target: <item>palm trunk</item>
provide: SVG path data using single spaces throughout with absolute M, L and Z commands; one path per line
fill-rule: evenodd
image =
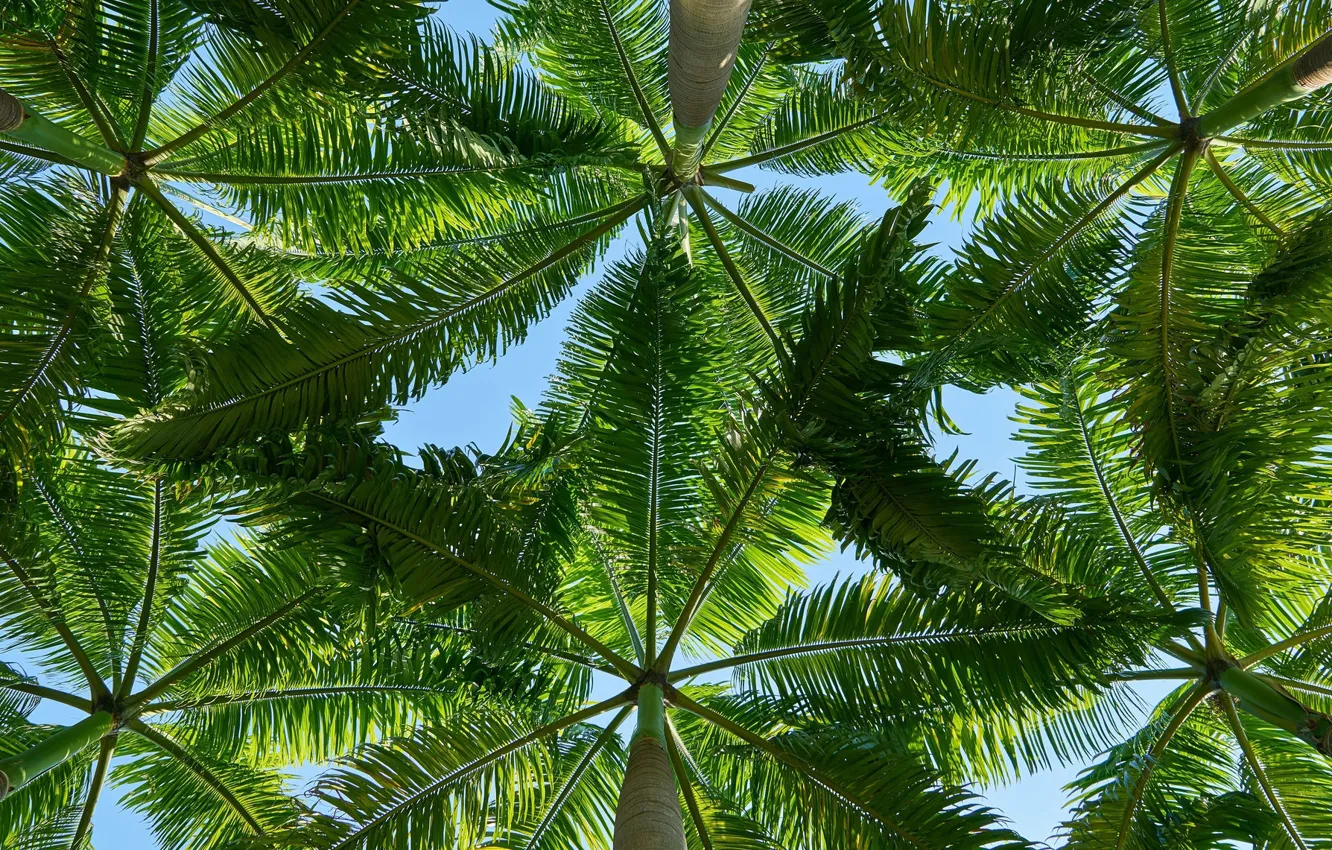
M 97 742 L 112 729 L 113 719 L 110 713 L 101 710 L 75 724 L 61 729 L 25 752 L 0 761 L 0 799 Z
M 54 123 L 32 110 L 12 95 L 0 90 L 0 132 L 64 158 L 77 165 L 112 176 L 118 176 L 125 170 L 125 160 L 123 156 L 89 140 Z
M 630 755 L 617 807 L 613 845 L 613 850 L 686 850 L 681 808 L 666 745 L 665 719 L 662 689 L 658 685 L 646 684 L 639 689 L 637 728 L 630 744 Z
M 1332 757 L 1332 716 L 1310 709 L 1282 689 L 1239 667 L 1230 667 L 1220 673 L 1218 680 L 1224 691 L 1237 699 L 1241 708 L 1254 715 L 1296 735 L 1324 755 Z
M 1198 130 L 1199 136 L 1207 138 L 1225 134 L 1237 126 L 1282 103 L 1301 98 L 1318 89 L 1332 83 L 1332 33 L 1328 33 L 1296 58 L 1279 67 L 1257 84 L 1236 95 L 1216 109 L 1201 117 Z
M 751 0 L 670 0 L 669 85 L 676 139 L 671 166 L 676 174 L 685 179 L 692 178 L 697 169 L 705 139 L 728 83 L 735 61 Z

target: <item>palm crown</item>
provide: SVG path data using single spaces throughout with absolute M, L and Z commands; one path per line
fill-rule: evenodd
M 1320 369 L 1328 256 L 1320 158 L 1329 42 L 1322 11 L 1308 7 L 1163 2 L 1124 6 L 883 4 L 781 3 L 768 23 L 774 38 L 809 52 L 843 55 L 865 92 L 891 108 L 939 122 L 913 158 L 889 158 L 880 172 L 888 182 L 911 180 L 922 164 L 948 180 L 958 202 L 974 200 L 984 218 L 926 312 L 927 352 L 913 363 L 920 386 L 953 379 L 978 387 L 1034 379 L 1028 469 L 1056 494 L 1016 503 L 1027 536 L 1071 565 L 1112 555 L 1118 571 L 1162 611 L 1199 612 L 1193 632 L 1157 647 L 1186 666 L 1130 675 L 1189 682 L 1162 704 L 1154 721 L 1081 779 L 1078 817 L 1068 825 L 1073 846 L 1153 846 L 1168 840 L 1199 847 L 1226 840 L 1315 846 L 1324 838 L 1328 723 L 1323 645 L 1329 579 L 1321 547 L 1326 433 Z M 1174 119 L 1156 114 L 1157 95 L 1175 105 Z
M 922 175 L 946 183 L 952 200 L 984 216 L 931 310 L 932 352 L 919 380 L 1024 381 L 1057 369 L 1061 349 L 1077 349 L 1109 311 L 1134 378 L 1148 376 L 1161 395 L 1143 399 L 1143 413 L 1170 420 L 1195 324 L 1226 320 L 1212 281 L 1271 264 L 1284 248 L 1313 235 L 1326 186 L 1326 141 L 1322 138 L 1330 48 L 1322 7 L 1299 3 L 1278 5 L 1175 2 L 1111 4 L 979 3 L 963 7 L 928 1 L 843 4 L 814 2 L 777 3 L 765 26 L 780 50 L 807 58 L 845 57 L 847 72 L 868 97 L 912 132 L 897 134 L 875 162 L 879 180 L 902 191 Z
M 333 564 L 251 539 L 201 546 L 210 522 L 207 500 L 180 493 L 160 479 L 148 481 L 108 468 L 82 447 L 71 446 L 30 473 L 21 496 L 8 510 L 3 536 L 5 632 L 42 671 L 34 676 L 16 664 L 4 665 L 3 740 L 0 837 L 21 846 L 84 846 L 105 781 L 126 785 L 125 804 L 144 813 L 164 846 L 221 846 L 245 835 L 263 835 L 289 825 L 301 812 L 286 788 L 285 765 L 327 760 L 375 737 L 402 733 L 420 721 L 442 718 L 448 702 L 467 693 L 460 648 L 453 635 L 427 635 L 405 640 L 366 628 L 367 597 L 354 565 L 338 570 Z M 63 730 L 27 719 L 38 700 L 49 700 L 88 714 Z M 115 755 L 131 759 L 112 769 Z
M 571 677 L 566 694 L 588 693 L 587 670 L 618 680 L 603 701 L 465 712 L 403 740 L 365 749 L 315 786 L 318 805 L 294 835 L 301 844 L 335 848 L 492 842 L 502 846 L 568 846 L 683 846 L 836 846 L 851 836 L 868 847 L 1026 846 L 956 784 L 970 760 L 1003 775 L 1014 767 L 1006 747 L 1030 734 L 1034 746 L 1060 709 L 1084 705 L 1102 690 L 1101 674 L 1143 662 L 1151 640 L 1166 640 L 1173 623 L 1157 611 L 1137 611 L 1112 588 L 1066 604 L 1060 623 L 980 582 L 955 597 L 930 598 L 882 577 L 852 580 L 781 598 L 827 541 L 821 528 L 837 463 L 919 464 L 911 424 L 883 425 L 872 447 L 851 436 L 845 417 L 862 418 L 858 399 L 885 377 L 870 353 L 902 328 L 878 314 L 932 268 L 909 243 L 925 212 L 918 200 L 865 234 L 842 276 L 818 288 L 774 366 L 756 386 L 707 304 L 731 296 L 727 287 L 687 264 L 663 215 L 654 218 L 648 250 L 615 266 L 580 307 L 551 389 L 539 411 L 522 410 L 511 443 L 476 467 L 457 452 L 426 451 L 419 467 L 403 466 L 392 451 L 336 435 L 308 435 L 303 449 L 239 450 L 212 462 L 249 490 L 242 521 L 310 540 L 341 541 L 389 575 L 413 624 L 476 636 L 476 651 L 502 665 L 506 656 L 536 658 Z M 1078 576 L 1028 571 L 1027 580 L 1071 599 Z M 915 553 L 918 536 L 880 526 L 876 539 Z M 635 705 L 638 723 L 627 752 L 614 733 Z M 725 669 L 738 671 L 732 688 L 699 677 Z M 897 495 L 888 481 L 874 491 L 887 499 Z M 610 799 L 622 784 L 612 830 Z
M 1159 704 L 1146 726 L 1109 750 L 1105 760 L 1079 777 L 1076 817 L 1067 824 L 1071 846 L 1152 847 L 1153 833 L 1198 830 L 1189 847 L 1220 839 L 1317 847 L 1327 834 L 1328 752 L 1332 745 L 1326 673 L 1328 582 L 1326 564 L 1313 541 L 1323 539 L 1325 520 L 1302 500 L 1297 480 L 1324 462 L 1322 449 L 1300 450 L 1294 440 L 1265 458 L 1274 486 L 1254 480 L 1241 464 L 1230 468 L 1226 514 L 1213 535 L 1201 539 L 1184 530 L 1177 503 L 1159 498 L 1127 450 L 1135 438 L 1124 400 L 1113 395 L 1103 377 L 1106 361 L 1099 355 L 1073 363 L 1063 379 L 1028 390 L 1030 405 L 1022 408 L 1028 452 L 1022 461 L 1039 488 L 1052 491 L 1010 507 L 1030 531 L 1026 546 L 1047 551 L 1091 574 L 1105 569 L 1109 582 L 1127 584 L 1142 608 L 1196 615 L 1194 627 L 1156 644 L 1159 659 L 1171 658 L 1182 665 L 1107 672 L 1114 679 L 1177 681 L 1180 686 Z M 1250 386 L 1240 421 L 1285 387 Z M 1262 423 L 1236 421 L 1231 438 L 1267 439 Z

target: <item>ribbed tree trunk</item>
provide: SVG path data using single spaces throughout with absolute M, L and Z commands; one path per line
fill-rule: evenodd
M 1200 117 L 1199 136 L 1206 137 L 1224 135 L 1237 126 L 1282 103 L 1300 98 L 1332 82 L 1332 32 L 1322 38 L 1295 60 L 1280 67 L 1255 86 L 1241 92 L 1213 111 Z
M 75 724 L 61 729 L 25 752 L 0 761 L 0 800 L 45 772 L 59 765 L 81 751 L 91 746 L 112 730 L 113 716 L 107 712 L 97 712 Z
M 66 129 L 27 108 L 21 101 L 0 89 L 0 132 L 33 146 L 58 155 L 76 164 L 112 176 L 118 176 L 125 170 L 125 160 L 123 156 Z
M 616 811 L 613 850 L 686 850 L 681 807 L 666 746 L 663 697 L 661 688 L 655 685 L 642 685 L 638 699 L 637 727 L 630 745 L 630 755 Z
M 8 133 L 21 125 L 25 116 L 25 111 L 21 101 L 0 89 L 0 132 Z
M 692 177 L 698 164 L 702 146 L 729 81 L 736 57 L 751 0 L 670 0 L 669 85 L 676 139 L 671 168 L 682 177 Z

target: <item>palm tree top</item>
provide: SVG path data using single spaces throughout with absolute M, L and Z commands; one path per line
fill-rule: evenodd
M 299 817 L 301 807 L 286 791 L 280 766 L 330 759 L 369 739 L 404 732 L 418 721 L 440 718 L 449 700 L 463 696 L 456 636 L 416 635 L 408 642 L 363 630 L 364 596 L 338 583 L 354 576 L 354 567 L 339 576 L 330 563 L 250 537 L 205 545 L 215 504 L 179 491 L 160 478 L 147 481 L 114 469 L 81 446 L 71 446 L 58 456 L 37 460 L 18 498 L 8 504 L 0 547 L 5 605 L 4 633 L 40 671 L 34 674 L 9 661 L 2 666 L 4 752 L 0 756 L 0 835 L 6 840 L 79 847 L 89 837 L 104 784 L 121 785 L 126 803 L 144 815 L 163 845 L 221 846 L 240 835 L 260 836 L 283 828 Z M 63 729 L 36 722 L 28 716 L 42 699 L 87 715 Z M 116 755 L 130 759 L 113 768 Z

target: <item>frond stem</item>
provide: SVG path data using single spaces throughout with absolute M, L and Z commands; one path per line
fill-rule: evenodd
M 926 154 L 943 154 L 965 159 L 1006 162 L 1022 161 L 1027 162 L 1055 162 L 1089 160 L 1120 157 L 1160 149 L 1170 144 L 1167 140 L 1155 139 L 1147 142 L 1083 151 L 1064 151 L 1030 154 L 988 151 L 961 150 L 940 145 L 924 149 Z
M 675 691 L 668 699 L 671 704 L 693 714 L 753 746 L 842 800 L 853 808 L 891 830 L 907 843 L 922 850 L 932 850 L 931 845 L 904 829 L 899 823 L 876 810 L 870 802 L 863 799 L 817 768 L 778 747 L 774 742 Z
M 1170 346 L 1172 276 L 1180 222 L 1191 175 L 1199 157 L 1199 149 L 1194 145 L 1185 150 L 1171 182 L 1164 225 L 1161 261 L 1159 303 L 1159 353 L 1164 374 L 1164 394 L 1165 412 L 1177 474 L 1184 478 L 1184 461 L 1175 414 L 1175 378 L 1172 366 L 1174 358 Z M 1199 603 L 1208 614 L 1212 614 L 1205 564 L 1199 558 L 1198 567 Z
M 1174 707 L 1165 728 L 1151 748 L 1137 780 L 1127 801 L 1119 829 L 1115 850 L 1123 850 L 1128 837 L 1133 816 L 1156 766 L 1170 742 L 1196 707 L 1213 688 L 1208 683 L 1199 683 Z
M 118 739 L 118 732 L 113 731 L 100 739 L 100 749 L 93 775 L 84 803 L 77 826 L 69 846 L 73 848 L 81 848 L 83 840 L 87 835 L 92 823 L 92 817 L 108 772 L 110 762 L 114 754 Z
M 724 669 L 788 657 L 814 655 L 851 649 L 864 649 L 887 646 L 933 646 L 954 640 L 982 640 L 1056 631 L 1059 627 L 1051 626 L 1043 628 L 1021 627 L 996 628 L 984 631 L 960 631 L 878 636 L 822 641 L 779 647 L 718 659 L 670 672 L 667 678 L 672 682 Z
M 683 795 L 696 831 L 705 850 L 714 850 L 712 840 L 703 818 L 687 769 L 676 742 L 678 734 L 668 718 L 666 744 L 669 757 L 676 775 L 677 783 Z
M 1177 125 L 1159 126 L 1151 126 L 1113 122 L 1049 113 L 1029 108 L 1006 103 L 971 92 L 936 79 L 911 69 L 912 73 L 931 85 L 966 99 L 1002 110 L 1053 123 L 1141 136 L 1154 136 L 1166 139 L 1174 140 L 1178 137 L 1179 129 Z
M 181 200 L 198 210 L 217 217 L 248 233 L 254 229 L 251 223 L 201 199 L 169 183 L 163 183 L 159 187 L 163 192 Z
M 662 303 L 662 287 L 658 285 L 651 288 L 655 303 L 651 305 L 651 316 L 641 319 L 652 323 L 652 360 L 649 379 L 654 385 L 647 419 L 649 463 L 647 483 L 647 532 L 648 536 L 646 558 L 647 579 L 646 583 L 645 642 L 645 667 L 651 669 L 655 663 L 658 649 L 659 575 L 660 500 L 662 440 L 665 412 L 660 400 L 664 378 L 661 373 L 660 348 L 663 342 L 660 320 L 665 307 Z
M 86 299 L 96 283 L 112 249 L 115 237 L 125 209 L 125 191 L 117 185 L 112 190 L 108 203 L 108 216 L 105 228 L 89 268 L 79 289 L 67 310 L 59 327 L 44 351 L 36 367 L 0 414 L 0 426 L 5 423 L 32 391 L 61 353 L 73 331 L 73 327 Z
M 0 557 L 5 563 L 56 632 L 83 673 L 90 688 L 93 703 L 98 703 L 110 696 L 110 692 L 87 654 L 58 611 L 45 596 L 27 571 L 4 549 L 0 547 Z
M 114 151 L 123 153 L 125 149 L 124 141 L 118 130 L 110 120 L 98 98 L 84 83 L 69 63 L 68 58 L 58 43 L 53 40 L 50 45 L 53 54 L 84 108 L 92 120 L 106 147 Z
M 547 655 L 553 658 L 582 666 L 594 670 L 618 675 L 619 671 L 615 668 L 594 659 L 557 649 L 546 647 L 527 641 L 521 641 L 519 645 L 528 650 Z M 466 635 L 478 635 L 475 629 L 443 623 L 422 622 L 400 617 L 399 622 L 415 627 Z
M 149 703 L 137 712 L 142 716 L 178 711 L 190 711 L 239 703 L 268 702 L 313 697 L 326 697 L 378 693 L 417 693 L 426 694 L 439 693 L 438 688 L 423 686 L 393 685 L 348 685 L 340 686 L 279 689 L 236 693 L 222 693 Z
M 700 199 L 697 187 L 690 186 L 684 189 L 684 195 L 728 274 L 740 295 L 768 338 L 775 355 L 782 351 L 781 343 L 766 314 L 746 283 L 742 274 L 731 257 L 714 225 L 706 208 Z
M 561 230 L 595 221 L 630 210 L 635 212 L 646 204 L 647 197 L 644 193 L 612 205 L 544 225 L 519 228 L 499 233 L 447 239 L 397 251 L 375 251 L 371 255 L 382 256 L 408 255 L 469 245 L 487 244 L 524 236 L 547 233 L 553 230 Z M 322 253 L 314 253 L 307 256 L 328 256 Z
M 1302 632 L 1243 657 L 1238 663 L 1241 668 L 1248 668 L 1265 659 L 1313 640 L 1332 635 L 1332 625 Z
M 398 812 L 410 807 L 426 796 L 479 769 L 501 758 L 534 742 L 578 723 L 584 722 L 633 701 L 627 691 L 513 739 L 492 751 L 452 770 L 416 793 L 399 801 L 350 833 L 327 850 L 340 850 L 356 844 L 365 833 L 377 828 Z
M 157 74 L 160 33 L 160 0 L 149 0 L 149 33 L 142 79 L 142 93 L 139 100 L 136 119 L 131 136 L 129 150 L 138 152 L 144 142 L 154 100 L 153 88 Z
M 151 622 L 152 607 L 155 599 L 156 587 L 161 558 L 164 483 L 159 477 L 153 484 L 153 514 L 148 568 L 140 611 L 124 673 L 117 697 L 124 698 L 132 691 Z
M 312 491 L 309 495 L 360 516 L 454 563 L 543 616 L 553 625 L 561 629 L 601 656 L 630 681 L 637 681 L 643 671 L 616 653 L 612 649 L 548 606 L 532 597 L 493 573 L 456 555 L 407 529 L 319 491 Z
M 741 520 L 748 504 L 758 490 L 765 477 L 771 462 L 770 457 L 759 466 L 727 521 L 714 545 L 707 561 L 696 579 L 677 621 L 661 651 L 656 666 L 661 671 L 669 670 L 670 661 L 680 642 L 700 608 L 706 591 L 721 561 L 722 554 L 729 546 L 730 540 Z
M 1280 238 L 1286 236 L 1285 231 L 1263 212 L 1232 179 L 1209 147 L 1206 151 L 1205 156 L 1208 165 L 1213 173 L 1232 196 L 1239 203 L 1276 235 Z
M 598 0 L 599 6 L 613 41 L 620 64 L 632 89 L 636 101 L 644 120 L 664 161 L 669 163 L 671 159 L 671 149 L 642 89 L 626 50 L 622 43 L 612 15 L 605 0 Z
M 166 199 L 150 178 L 136 184 L 162 211 L 185 237 L 194 244 L 229 284 L 254 316 L 266 327 L 280 334 L 281 330 L 260 304 L 247 285 L 210 240 L 194 226 L 190 219 Z
M 599 542 L 593 536 L 591 541 L 608 579 L 620 618 L 625 627 L 635 651 L 636 658 L 640 665 L 645 665 L 646 653 L 645 648 L 623 594 L 613 568 Z
M 985 325 L 1000 307 L 1035 275 L 1039 267 L 1050 260 L 1069 243 L 1076 238 L 1137 185 L 1152 175 L 1166 162 L 1177 154 L 1182 145 L 1176 144 L 1166 149 L 1162 154 L 1137 171 L 1056 238 L 1049 246 L 1017 273 L 1015 277 L 1001 289 L 984 309 L 964 327 L 955 333 L 945 346 L 927 358 L 924 365 L 912 379 L 913 386 L 919 387 L 955 355 L 958 344 Z
M 542 170 L 525 163 L 496 166 L 458 167 L 443 167 L 394 171 L 382 171 L 361 173 L 299 174 L 268 175 L 234 174 L 168 169 L 157 169 L 153 173 L 181 181 L 242 185 L 344 185 L 396 180 L 415 180 L 424 178 L 468 174 L 496 174 L 511 171 L 537 171 Z
M 610 722 L 590 746 L 571 772 L 555 799 L 527 841 L 527 847 L 540 847 L 538 841 L 556 817 L 594 759 L 610 740 L 618 728 L 634 709 L 633 705 L 626 705 Z
M 152 684 L 132 697 L 126 704 L 126 712 L 132 714 L 135 709 L 148 703 L 185 678 L 200 670 L 237 646 L 265 630 L 299 608 L 323 589 L 317 586 L 310 588 L 279 606 L 267 615 L 231 637 L 193 655 L 178 664 Z
M 1102 93 L 1114 103 L 1140 118 L 1161 127 L 1172 127 L 1175 123 L 1137 104 L 1114 89 L 1106 85 L 1084 70 L 1081 75 L 1091 86 Z
M 787 257 L 828 278 L 836 278 L 835 272 L 787 245 L 731 210 L 711 196 L 706 190 L 700 188 L 699 193 L 708 207 L 716 211 L 731 224 L 761 243 Z
M 1197 678 L 1202 671 L 1198 668 L 1192 667 L 1181 667 L 1152 670 L 1140 670 L 1126 671 L 1110 675 L 1107 678 L 1113 681 L 1139 681 L 1162 680 L 1187 680 Z
M 1281 149 L 1301 151 L 1324 150 L 1332 149 L 1332 142 L 1306 142 L 1295 140 L 1280 140 L 1243 138 L 1224 135 L 1217 135 L 1213 140 L 1247 148 L 1272 149 Z
M 1181 121 L 1192 117 L 1189 108 L 1180 79 L 1174 54 L 1169 25 L 1166 0 L 1158 0 L 1158 15 L 1162 41 L 1163 60 L 1169 79 L 1171 89 L 1179 114 Z
M 1236 737 L 1246 760 L 1252 770 L 1266 798 L 1281 819 L 1283 827 L 1298 850 L 1309 850 L 1293 822 L 1289 813 L 1273 787 L 1268 776 L 1249 739 L 1232 700 L 1227 694 L 1222 701 L 1230 728 Z
M 1066 393 L 1070 398 L 1077 417 L 1080 435 L 1096 480 L 1118 530 L 1140 571 L 1164 609 L 1172 614 L 1176 610 L 1170 598 L 1151 570 L 1120 509 L 1109 485 L 1091 439 L 1091 427 L 1087 420 L 1076 386 L 1069 386 Z M 1191 634 L 1190 639 L 1198 651 L 1203 648 Z
M 1203 652 L 1196 651 L 1174 641 L 1166 640 L 1157 646 L 1157 648 L 1178 659 L 1199 667 L 1205 666 L 1206 660 Z
M 1243 33 L 1240 37 L 1236 39 L 1229 51 L 1218 61 L 1216 66 L 1196 93 L 1191 109 L 1193 114 L 1200 114 L 1207 96 L 1215 86 L 1224 70 L 1234 59 L 1245 40 L 1247 33 Z
M 886 111 L 874 114 L 834 129 L 745 157 L 709 166 L 711 172 L 722 174 L 781 158 L 839 137 L 847 133 L 855 131 L 888 117 L 891 113 Z
M 266 831 L 259 822 L 221 778 L 191 754 L 180 744 L 165 734 L 136 718 L 131 718 L 125 723 L 129 728 L 156 746 L 177 761 L 207 786 L 212 793 L 241 818 L 252 832 L 257 835 L 265 835 Z
M 437 326 L 478 305 L 493 299 L 514 286 L 556 264 L 612 230 L 641 209 L 647 201 L 647 196 L 643 195 L 618 206 L 619 211 L 599 225 L 575 238 L 536 263 L 502 281 L 490 289 L 444 311 L 431 314 L 429 318 L 403 327 L 391 337 L 380 338 L 334 360 L 315 367 L 300 375 L 251 395 L 235 397 L 210 408 L 209 413 L 229 408 L 237 404 L 278 393 L 305 380 L 337 369 L 348 363 L 367 356 L 391 344 Z
M 194 142 L 241 112 L 308 59 L 338 27 L 345 18 L 358 4 L 361 0 L 348 0 L 343 7 L 320 32 L 315 35 L 301 50 L 280 68 L 249 92 L 197 126 L 163 145 L 148 152 L 145 157 L 145 165 L 151 166 L 161 162 L 174 151 Z
M 91 710 L 90 701 L 56 689 L 23 680 L 12 680 L 10 681 L 0 681 L 0 689 L 5 689 L 27 694 L 60 703 L 86 712 Z

